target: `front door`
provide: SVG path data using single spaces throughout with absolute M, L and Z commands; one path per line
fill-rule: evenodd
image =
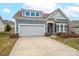
M 53 34 L 53 23 L 48 23 L 48 32 L 52 34 Z

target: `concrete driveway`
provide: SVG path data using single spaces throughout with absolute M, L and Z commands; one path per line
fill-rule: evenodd
M 63 44 L 48 37 L 23 37 L 19 39 L 18 40 L 15 45 L 13 49 L 10 54 L 10 56 L 70 56 L 74 55 L 75 56 L 79 55 L 79 51 L 76 50 L 70 47 Z

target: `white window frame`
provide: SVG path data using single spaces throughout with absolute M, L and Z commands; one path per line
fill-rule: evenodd
M 30 13 L 31 17 L 34 17 L 36 16 L 34 11 L 32 11 L 31 10 Z M 32 14 L 32 12 L 34 13 L 34 16 L 32 16 L 31 12 Z
M 26 10 L 21 14 L 24 14 L 24 16 L 29 17 L 39 17 L 41 16 L 40 12 L 36 11 L 32 11 Z M 30 16 L 26 15 L 26 12 L 29 12 L 31 14 L 29 15 Z M 32 12 L 34 12 L 35 16 L 32 16 L 31 13 Z M 39 16 L 36 16 L 36 13 L 39 13 Z
M 26 11 L 24 12 L 25 16 L 28 16 L 28 15 L 26 15 L 26 12 L 29 12 L 29 17 L 30 15 L 31 17 L 31 15 L 30 11 Z
M 59 26 L 60 28 L 59 24 L 56 24 L 56 31 L 59 32 Z
M 67 24 L 64 24 L 64 31 L 62 32 L 67 32 L 67 29 L 66 31 L 67 27 Z M 66 27 L 65 28 L 65 26 L 66 26 Z
M 67 32 L 67 30 L 64 29 L 66 29 L 65 26 L 66 25 L 67 27 L 67 23 L 56 23 L 56 25 L 59 25 L 59 30 L 57 32 Z M 63 31 L 61 29 L 61 25 L 63 25 Z
M 40 12 L 36 12 L 35 15 L 36 17 L 40 17 Z M 36 13 L 39 13 L 39 16 L 36 16 Z

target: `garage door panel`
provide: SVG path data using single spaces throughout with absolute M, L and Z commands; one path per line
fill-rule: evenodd
M 20 25 L 20 34 L 19 32 L 20 36 L 43 36 L 45 33 L 45 29 L 44 25 Z

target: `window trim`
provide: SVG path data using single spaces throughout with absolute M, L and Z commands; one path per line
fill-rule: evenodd
M 26 16 L 30 16 L 30 11 L 26 11 L 25 14 Z M 29 12 L 29 15 L 26 15 L 27 12 Z
M 62 32 L 67 32 L 67 23 L 55 23 L 57 24 L 55 25 L 59 25 L 59 30 L 57 31 L 57 30 L 56 28 L 56 32 Z M 63 25 L 63 31 L 62 30 L 61 25 Z M 57 27 L 58 26 L 56 26 L 56 27 Z M 66 27 L 65 28 L 65 26 L 66 26 Z
M 35 12 L 33 11 L 31 11 L 31 17 L 32 16 L 34 17 L 35 15 Z M 32 13 L 34 13 L 34 15 L 32 15 Z
M 36 11 L 33 11 L 26 10 L 22 13 L 24 13 L 24 16 L 30 17 L 41 17 L 41 16 L 40 12 Z M 29 12 L 29 15 L 26 15 L 26 12 Z M 34 14 L 34 16 L 32 16 L 31 12 L 32 13 L 33 12 Z M 39 16 L 36 15 L 37 12 L 39 15 Z
M 67 24 L 65 24 L 64 27 L 64 31 L 67 32 Z
M 56 24 L 56 32 L 59 32 L 59 29 L 60 25 L 58 24 Z
M 61 32 L 64 32 L 64 26 L 65 25 L 61 24 Z
M 41 16 L 40 15 L 40 13 L 41 12 L 37 12 L 36 13 L 35 13 L 37 17 Z M 39 16 L 37 16 L 37 13 L 39 14 Z

